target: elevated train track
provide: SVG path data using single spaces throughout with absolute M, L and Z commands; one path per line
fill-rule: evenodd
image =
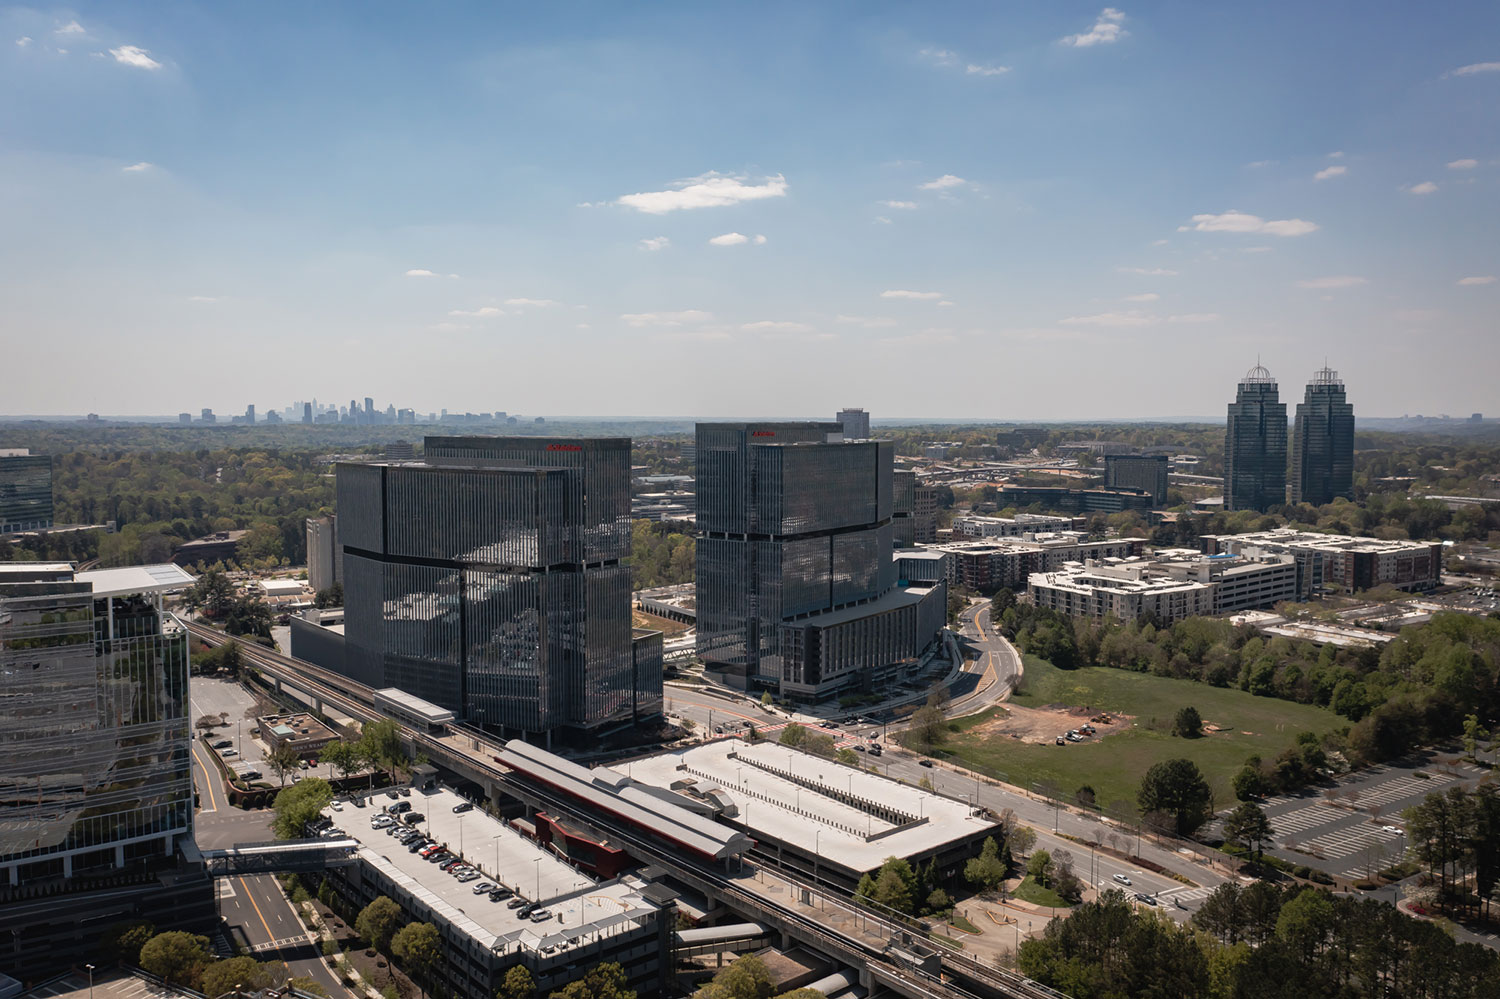
M 1014 973 L 985 965 L 959 952 L 926 939 L 925 935 L 829 893 L 791 872 L 777 871 L 775 877 L 837 906 L 848 917 L 878 926 L 887 943 L 877 947 L 866 937 L 849 934 L 747 890 L 716 867 L 684 855 L 685 851 L 652 841 L 633 830 L 611 823 L 609 832 L 639 859 L 670 871 L 675 878 L 758 921 L 763 922 L 855 968 L 867 968 L 872 981 L 911 999 L 1068 999 L 1059 992 Z M 587 820 L 598 818 L 582 810 L 579 802 L 519 777 L 493 760 L 506 743 L 478 729 L 458 723 L 450 726 L 451 735 L 470 743 L 473 748 L 462 748 L 395 718 L 405 740 L 448 770 L 478 777 L 529 805 Z M 301 692 L 362 722 L 388 717 L 377 708 L 374 689 L 320 667 L 253 644 L 241 642 L 242 656 L 272 680 Z M 178 618 L 187 632 L 209 645 L 220 645 L 231 638 L 221 631 Z M 906 959 L 913 951 L 898 942 L 914 940 L 936 952 L 937 962 Z

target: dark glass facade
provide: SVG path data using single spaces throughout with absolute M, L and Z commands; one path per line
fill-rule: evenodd
M 1352 406 L 1346 400 L 1345 387 L 1336 372 L 1325 367 L 1316 373 L 1306 388 L 1304 401 L 1297 406 L 1291 460 L 1291 502 L 1302 502 L 1323 506 L 1338 497 L 1353 498 L 1353 463 L 1354 417 Z
M 136 866 L 138 862 L 172 857 L 177 839 L 191 835 L 193 798 L 189 756 L 188 657 L 185 632 L 165 628 L 160 610 L 149 596 L 94 598 L 89 583 L 69 581 L 0 583 L 0 889 Z
M 1285 404 L 1280 402 L 1277 384 L 1266 369 L 1257 364 L 1238 385 L 1236 401 L 1228 406 L 1225 453 L 1225 511 L 1248 510 L 1264 511 L 1286 502 L 1288 424 Z
M 0 534 L 43 529 L 53 527 L 53 506 L 51 457 L 44 455 L 0 455 Z
M 424 462 L 338 466 L 338 511 L 344 558 L 346 670 L 366 684 L 395 686 L 454 711 L 470 723 L 528 732 L 547 732 L 560 727 L 594 728 L 639 717 L 641 705 L 661 702 L 661 672 L 642 677 L 631 654 L 630 573 L 622 561 L 629 547 L 629 441 L 534 438 L 428 438 Z
M 1111 488 L 1126 488 L 1146 491 L 1151 494 L 1151 502 L 1158 507 L 1166 502 L 1169 478 L 1168 458 L 1164 455 L 1105 455 L 1105 486 Z

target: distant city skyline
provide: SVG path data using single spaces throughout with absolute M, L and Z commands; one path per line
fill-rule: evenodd
M 0 194 L 9 236 L 0 246 L 0 291 L 7 408 L 12 414 L 238 412 L 339 387 L 413 408 L 594 416 L 679 411 L 710 419 L 779 414 L 820 418 L 853 399 L 878 417 L 918 407 L 951 419 L 1131 419 L 1220 412 L 1224 388 L 1258 356 L 1288 384 L 1302 384 L 1327 355 L 1361 413 L 1500 412 L 1496 220 L 1500 201 L 1500 8 L 1477 0 L 1425 7 L 1386 2 L 1349 10 L 1277 1 L 1251 8 L 1164 4 L 714 5 L 375 6 L 345 3 L 206 7 L 175 15 L 141 2 L 0 7 L 0 86 L 21 97 L 0 109 Z

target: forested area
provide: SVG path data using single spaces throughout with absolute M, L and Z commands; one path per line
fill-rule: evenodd
M 689 528 L 682 524 L 662 523 L 638 520 L 633 523 L 631 556 L 632 584 L 636 590 L 672 584 L 691 583 L 695 577 L 696 542 Z
M 1396 758 L 1416 746 L 1458 735 L 1473 738 L 1500 718 L 1500 620 L 1453 612 L 1436 614 L 1428 623 L 1406 627 L 1385 648 L 1342 648 L 1276 637 L 1267 640 L 1250 627 L 1236 627 L 1223 619 L 1195 617 L 1160 627 L 1148 621 L 1120 622 L 1074 619 L 1034 605 L 1015 603 L 1008 593 L 994 604 L 999 629 L 1025 652 L 1043 658 L 1063 669 L 1104 666 L 1184 679 L 1327 707 L 1351 721 L 1341 747 L 1355 762 L 1372 762 Z
M 1097 901 L 1078 906 L 1068 918 L 1052 920 L 1041 937 L 1021 943 L 1017 961 L 1021 972 L 1076 999 L 1123 999 L 1146 996 L 1180 999 L 1304 999 L 1313 995 L 1353 999 L 1398 996 L 1408 999 L 1489 999 L 1500 994 L 1500 956 L 1476 944 L 1457 943 L 1436 924 L 1407 916 L 1385 902 L 1331 894 L 1317 888 L 1281 888 L 1263 881 L 1243 887 L 1233 881 L 1219 887 L 1193 916 L 1193 927 L 1182 926 L 1149 910 L 1134 910 L 1123 892 L 1107 891 Z

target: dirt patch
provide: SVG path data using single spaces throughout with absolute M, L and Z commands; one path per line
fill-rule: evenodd
M 1128 729 L 1134 722 L 1130 717 L 1116 714 L 1103 715 L 1086 707 L 1052 704 L 1037 708 L 1025 707 L 1011 703 L 1007 705 L 1008 715 L 991 719 L 973 730 L 976 734 L 989 739 L 1008 738 L 1023 742 L 1039 744 L 1054 744 L 1057 737 L 1069 731 L 1078 729 L 1084 724 L 1090 724 L 1097 730 L 1092 737 L 1085 737 L 1085 741 L 1093 741 L 1104 736 Z

